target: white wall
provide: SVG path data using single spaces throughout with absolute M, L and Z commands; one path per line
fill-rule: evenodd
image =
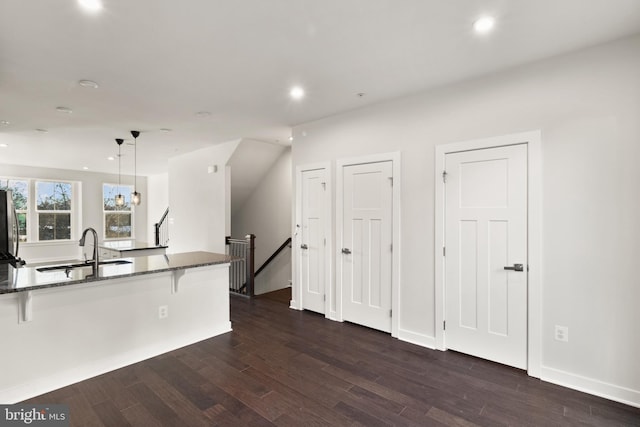
M 148 195 L 147 211 L 148 217 L 147 219 L 148 241 L 153 243 L 155 239 L 155 225 L 160 219 L 169 205 L 169 197 L 168 193 L 169 187 L 169 180 L 168 173 L 147 176 L 147 189 L 149 196 Z
M 291 149 L 287 148 L 277 160 L 242 206 L 233 214 L 231 224 L 233 237 L 240 237 L 250 234 L 256 234 L 255 265 L 257 270 L 291 234 L 292 223 L 291 218 L 292 188 Z M 264 270 L 256 278 L 255 290 L 257 294 L 287 287 L 291 278 L 291 263 L 288 248 Z
M 637 367 L 637 356 L 640 352 L 640 336 L 635 329 L 640 322 L 640 283 L 635 266 L 640 255 L 639 196 L 640 170 L 636 165 L 640 155 L 640 36 L 517 68 L 509 71 L 403 98 L 299 126 L 294 129 L 293 166 L 342 158 L 382 152 L 400 151 L 402 155 L 402 178 L 400 328 L 425 337 L 434 337 L 434 146 L 441 144 L 540 129 L 542 133 L 543 241 L 542 375 L 545 379 L 631 403 L 640 406 L 640 371 Z M 561 343 L 553 339 L 554 325 L 569 326 L 569 342 Z
M 255 189 L 282 154 L 288 148 L 282 145 L 250 139 L 242 138 L 228 163 L 230 167 L 232 192 L 231 195 L 231 216 L 235 215 L 238 210 L 244 205 L 249 197 L 254 193 Z
M 55 179 L 80 182 L 82 191 L 81 218 L 81 223 L 77 228 L 77 235 L 86 227 L 94 227 L 98 233 L 99 241 L 103 241 L 103 214 L 102 183 L 118 183 L 118 175 L 92 172 L 4 164 L 0 164 L 0 176 L 47 179 Z M 19 256 L 29 263 L 58 260 L 81 259 L 81 251 L 76 239 L 70 242 L 55 242 L 21 243 Z M 147 241 L 147 203 L 154 197 L 147 194 L 147 178 L 139 176 L 137 182 L 139 186 L 138 190 L 143 194 L 143 203 L 135 208 L 134 217 L 135 236 L 137 240 Z M 122 175 L 122 185 L 128 185 L 133 183 L 133 176 Z M 80 238 L 79 234 L 76 238 Z
M 230 157 L 237 146 L 238 140 L 225 143 L 188 153 L 169 159 L 169 204 L 170 208 L 169 221 L 169 233 L 171 238 L 168 252 L 173 253 L 192 251 L 207 251 L 219 253 L 225 253 L 226 179 L 225 166 Z M 208 173 L 209 166 L 218 166 L 217 172 Z

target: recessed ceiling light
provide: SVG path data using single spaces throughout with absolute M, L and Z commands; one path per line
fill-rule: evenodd
M 167 133 L 172 132 L 172 129 L 164 128 L 160 129 L 161 132 Z
M 86 10 L 92 12 L 96 12 L 102 9 L 103 5 L 101 0 L 78 0 L 78 3 Z
M 301 99 L 305 96 L 305 92 L 304 89 L 298 86 L 292 87 L 289 93 L 290 97 L 295 100 L 299 100 Z
M 67 114 L 71 114 L 73 112 L 70 108 L 61 106 L 55 108 L 59 112 Z
M 9 121 L 5 120 L 0 120 L 0 126 L 7 126 L 11 123 Z
M 90 168 L 86 166 L 82 166 L 84 167 L 81 169 L 86 170 L 88 170 Z
M 293 136 L 289 136 L 288 140 L 291 141 L 295 140 L 294 139 L 294 137 Z
M 0 148 L 7 148 L 8 146 L 8 144 L 4 143 L 0 143 Z
M 115 160 L 115 157 L 111 156 L 110 156 L 106 158 L 108 159 L 107 160 L 111 161 Z
M 211 114 L 211 112 L 205 111 L 200 111 L 195 114 L 197 117 L 202 118 L 209 117 Z
M 48 133 L 48 130 L 46 129 L 38 128 L 34 130 L 37 132 L 42 133 Z
M 495 19 L 491 16 L 483 16 L 474 22 L 473 27 L 476 32 L 480 34 L 485 34 L 489 32 L 494 28 L 495 24 Z
M 81 80 L 77 83 L 81 86 L 87 88 L 91 88 L 96 89 L 100 86 L 95 81 L 87 80 Z

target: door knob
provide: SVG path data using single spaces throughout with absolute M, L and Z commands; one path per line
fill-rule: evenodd
M 521 271 L 525 271 L 524 270 L 523 264 L 515 264 L 512 266 L 506 266 L 505 265 L 504 270 Z
M 347 248 L 342 248 L 342 253 L 345 254 L 351 254 L 351 250 Z
M 307 244 L 301 244 L 301 249 L 306 249 L 304 250 L 308 249 L 308 248 Z

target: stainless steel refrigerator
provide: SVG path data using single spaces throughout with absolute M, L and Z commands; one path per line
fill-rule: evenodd
M 22 264 L 22 262 L 18 256 L 19 246 L 19 229 L 18 220 L 13 202 L 12 193 L 10 190 L 0 190 L 0 263 Z

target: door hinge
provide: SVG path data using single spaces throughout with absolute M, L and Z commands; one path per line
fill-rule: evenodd
M 322 185 L 324 191 L 326 191 L 326 184 L 325 182 L 321 182 L 321 186 Z
M 326 238 L 324 238 L 323 241 L 324 246 L 326 246 Z
M 323 297 L 323 301 L 326 302 L 326 294 L 324 294 Z
M 390 250 L 392 253 L 393 249 L 393 244 L 390 244 Z
M 443 321 L 443 330 L 446 330 L 446 321 L 447 320 Z
M 443 256 L 446 256 L 446 247 L 443 247 Z
M 446 183 L 447 179 L 447 175 L 448 175 L 446 171 L 443 171 L 442 174 L 443 183 Z
M 389 310 L 389 317 L 392 317 L 392 310 Z
M 393 177 L 388 177 L 388 178 L 390 182 L 391 186 L 393 186 Z

